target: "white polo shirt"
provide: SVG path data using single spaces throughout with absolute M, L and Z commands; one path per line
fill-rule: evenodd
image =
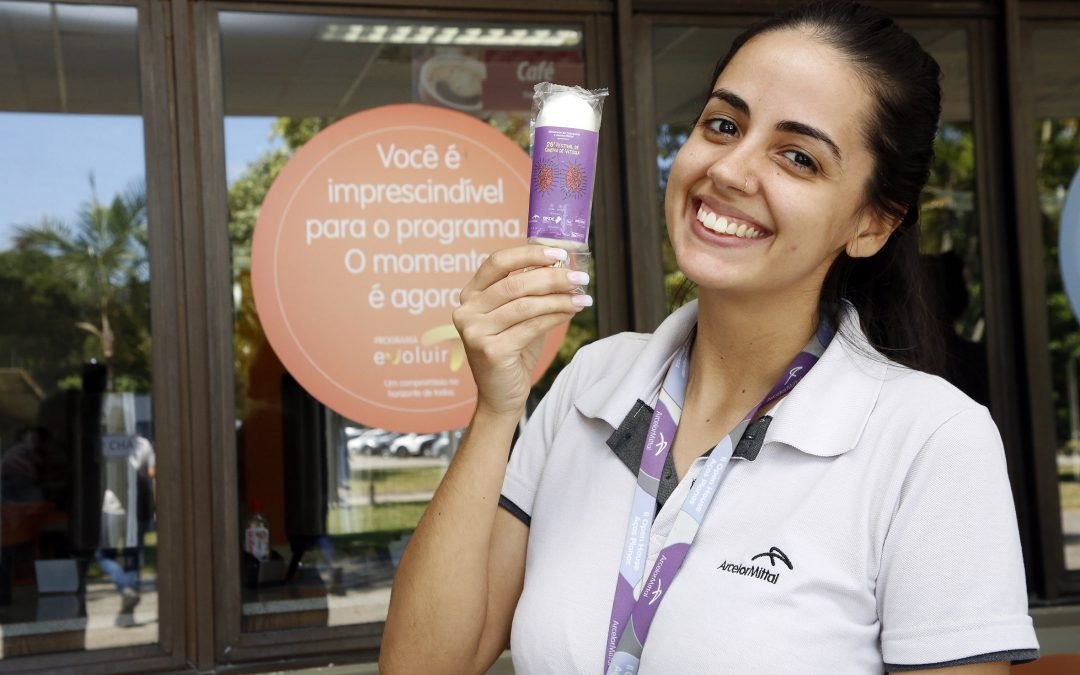
M 872 673 L 965 663 L 1036 659 L 1038 646 L 1030 617 L 1015 513 L 1000 436 L 987 411 L 941 379 L 893 364 L 870 350 L 851 309 L 835 339 L 809 374 L 775 409 L 756 458 L 734 459 L 683 565 L 656 614 L 641 659 L 641 673 Z M 645 426 L 668 364 L 696 321 L 696 302 L 676 311 L 651 335 L 623 333 L 582 348 L 559 376 L 527 425 L 509 460 L 500 503 L 530 525 L 524 587 L 513 620 L 511 650 L 516 673 L 602 673 L 610 613 Z M 646 570 L 651 568 L 690 486 L 706 460 L 699 457 L 660 508 L 653 528 Z

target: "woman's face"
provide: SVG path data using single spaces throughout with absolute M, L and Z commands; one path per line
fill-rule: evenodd
M 831 262 L 845 247 L 854 256 L 874 255 L 885 242 L 891 228 L 870 209 L 863 209 L 865 188 L 874 164 L 862 134 L 874 102 L 856 73 L 836 50 L 793 30 L 761 34 L 742 47 L 719 77 L 700 119 L 672 165 L 665 200 L 668 231 L 680 269 L 705 292 L 712 289 L 748 297 L 761 293 L 807 293 L 816 300 Z

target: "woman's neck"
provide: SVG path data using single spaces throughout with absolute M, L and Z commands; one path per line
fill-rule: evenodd
M 793 359 L 810 339 L 818 325 L 818 297 L 789 297 L 782 299 L 742 299 L 702 289 L 699 293 L 699 308 L 697 334 L 691 356 L 686 402 L 702 411 L 734 408 L 743 414 L 764 397 Z

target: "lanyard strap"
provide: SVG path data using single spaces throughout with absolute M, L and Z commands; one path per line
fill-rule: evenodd
M 680 568 L 720 485 L 738 441 L 760 409 L 791 391 L 819 359 L 835 334 L 823 316 L 818 330 L 801 352 L 795 357 L 769 392 L 715 447 L 685 499 L 639 596 L 635 599 L 634 590 L 643 577 L 660 478 L 679 425 L 687 385 L 690 349 L 694 331 L 680 348 L 666 375 L 660 391 L 642 455 L 616 586 L 605 650 L 605 674 L 610 675 L 628 675 L 636 673 L 645 640 L 658 607 Z

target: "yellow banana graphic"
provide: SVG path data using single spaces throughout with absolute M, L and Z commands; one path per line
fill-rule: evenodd
M 465 352 L 462 340 L 453 324 L 444 324 L 430 329 L 421 336 L 421 345 L 428 346 L 441 342 L 450 341 L 454 342 L 450 346 L 451 352 L 450 367 L 452 372 L 458 371 L 462 365 L 465 359 Z

